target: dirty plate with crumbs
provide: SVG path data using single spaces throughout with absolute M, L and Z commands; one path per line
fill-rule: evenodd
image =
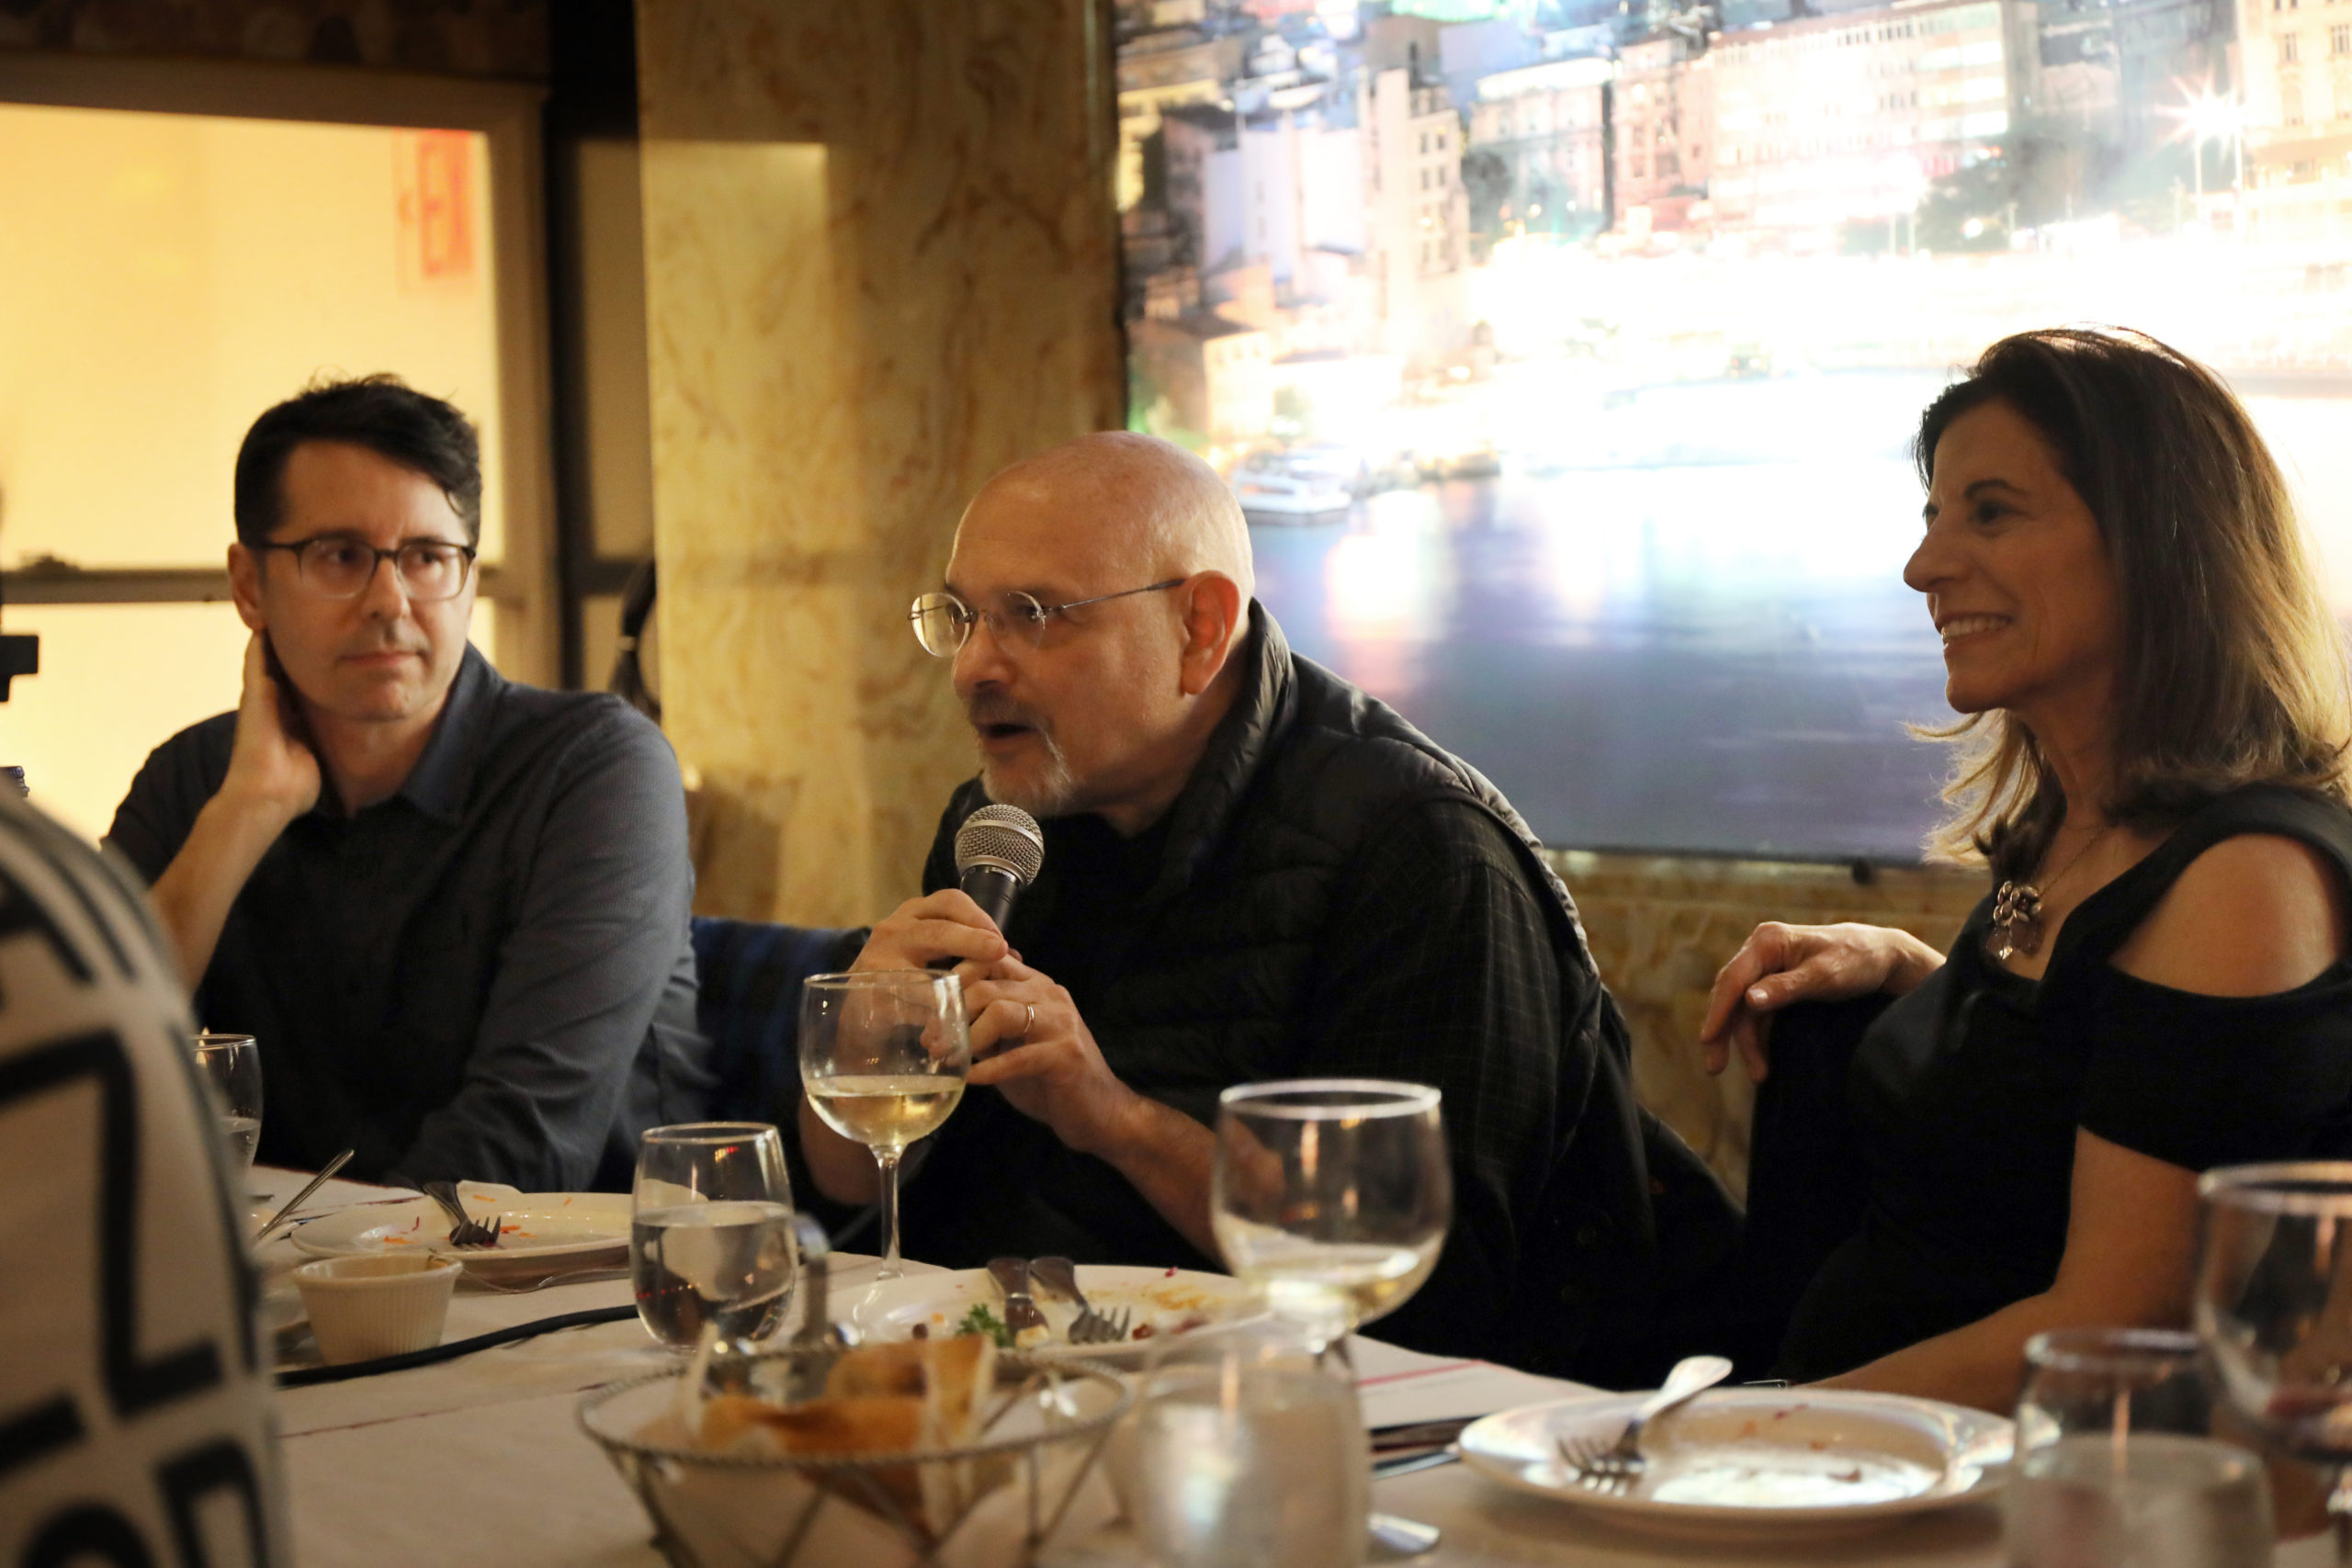
M 1913 1515 L 1984 1499 L 2002 1484 L 2012 1442 L 2012 1423 L 1998 1416 L 1928 1400 L 1841 1390 L 1714 1390 L 1652 1424 L 1642 1439 L 1648 1464 L 1641 1479 L 1622 1495 L 1588 1489 L 1559 1456 L 1558 1439 L 1613 1441 L 1645 1393 L 1607 1395 L 1503 1412 L 1472 1425 L 1459 1439 L 1465 1463 L 1499 1483 L 1596 1512 L 1623 1528 L 1704 1540 L 1804 1539 L 1861 1532 Z
M 469 1275 L 492 1282 L 627 1266 L 630 1229 L 630 1199 L 625 1193 L 524 1193 L 504 1185 L 466 1182 L 458 1188 L 467 1213 L 486 1223 L 493 1215 L 501 1220 L 501 1239 L 496 1248 L 457 1248 L 447 1242 L 451 1222 L 429 1198 L 364 1205 L 325 1215 L 299 1226 L 290 1236 L 296 1249 L 316 1258 L 413 1251 L 446 1255 L 463 1262 Z
M 1035 1354 L 1139 1364 L 1156 1340 L 1257 1316 L 1261 1309 L 1247 1288 L 1230 1277 L 1182 1269 L 1080 1264 L 1076 1269 L 1079 1287 L 1096 1309 L 1114 1316 L 1132 1313 L 1129 1339 L 1102 1345 L 1070 1346 L 1066 1336 L 1079 1308 L 1038 1287 L 1035 1297 L 1049 1325 L 1042 1342 L 1020 1347 Z M 867 1339 L 896 1340 L 956 1334 L 967 1327 L 974 1307 L 985 1307 L 992 1319 L 1001 1320 L 1004 1299 L 985 1269 L 912 1275 L 878 1283 L 856 1298 L 849 1319 Z

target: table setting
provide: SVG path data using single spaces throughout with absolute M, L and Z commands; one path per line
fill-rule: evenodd
M 1210 1213 L 1230 1275 L 1039 1257 L 951 1270 L 896 1256 L 896 1157 L 952 1111 L 968 1058 L 953 976 L 920 976 L 877 1001 L 873 986 L 811 989 L 833 1021 L 803 1033 L 803 1069 L 830 1122 L 876 1151 L 885 1195 L 882 1256 L 838 1253 L 792 1204 L 778 1129 L 760 1122 L 697 1123 L 648 1132 L 631 1193 L 534 1193 L 464 1180 L 428 1194 L 257 1166 L 246 1171 L 254 1227 L 290 1209 L 254 1247 L 277 1354 L 281 1441 L 298 1552 L 311 1565 L 621 1564 L 706 1568 L 854 1562 L 862 1567 L 1221 1568 L 1226 1564 L 1917 1564 L 1923 1568 L 2145 1563 L 2217 1568 L 2341 1561 L 2324 1535 L 2269 1544 L 2272 1507 L 2256 1440 L 2328 1463 L 2344 1452 L 2330 1340 L 2351 1317 L 2326 1225 L 2352 1214 L 2352 1168 L 2215 1175 L 2196 1336 L 2075 1330 L 2034 1340 L 2016 1419 L 1892 1393 L 1726 1384 L 1727 1360 L 1692 1356 L 1657 1391 L 1606 1392 L 1474 1359 L 1422 1355 L 1364 1333 L 1427 1278 L 1452 1215 L 1442 1110 L 1434 1089 L 1361 1079 L 1237 1086 L 1220 1103 Z M 2216 1352 L 2219 1382 L 2199 1375 L 2200 1345 Z

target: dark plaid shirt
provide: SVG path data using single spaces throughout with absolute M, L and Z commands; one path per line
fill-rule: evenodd
M 1499 823 L 1471 801 L 1439 800 L 1405 812 L 1382 829 L 1320 942 L 1306 1042 L 1282 1070 L 1301 1077 L 1395 1078 L 1440 1089 L 1454 1179 L 1455 1223 L 1439 1268 L 1415 1297 L 1374 1330 L 1384 1338 L 1435 1350 L 1475 1354 L 1495 1344 L 1498 1314 L 1511 1294 L 1531 1176 L 1545 1169 L 1559 1085 L 1561 980 L 1542 909 Z M 1082 1260 L 1217 1266 L 1188 1248 L 1171 1256 L 1172 1233 L 1138 1201 L 1091 1203 L 1091 1235 L 1039 1228 L 1069 1223 L 1069 1205 L 1024 1202 L 1024 1189 L 1102 1167 L 1069 1156 L 1048 1132 L 987 1091 L 974 1091 L 940 1136 L 903 1198 L 908 1255 L 943 1263 L 973 1264 L 1000 1254 L 1065 1252 Z M 1159 866 L 1166 828 L 1123 841 L 1097 817 L 1047 821 L 1047 863 L 1058 868 L 1059 895 L 1046 930 L 1022 935 L 1023 958 L 1069 988 L 1081 1014 L 1111 981 L 1141 921 L 1142 894 Z M 1129 1057 L 1116 1039 L 1102 1042 L 1110 1067 L 1138 1092 L 1153 1093 L 1155 1063 Z M 953 886 L 952 851 L 929 867 L 925 886 Z

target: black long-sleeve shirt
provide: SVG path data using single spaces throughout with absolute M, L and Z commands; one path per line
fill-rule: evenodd
M 700 1115 L 708 1089 L 688 928 L 692 885 L 681 782 L 670 747 L 651 723 L 612 697 L 509 683 L 470 648 L 425 750 L 396 795 L 347 818 L 326 800 L 287 827 L 236 898 L 195 1000 L 205 1026 L 255 1035 L 266 1076 L 260 1158 L 308 1169 L 351 1145 L 353 1177 L 498 1180 L 528 1190 L 626 1189 L 643 1128 Z M 225 776 L 235 734 L 233 712 L 185 729 L 153 752 L 118 811 L 107 839 L 152 883 L 170 863 Z

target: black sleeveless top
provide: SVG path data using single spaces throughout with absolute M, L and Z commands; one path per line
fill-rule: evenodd
M 2352 886 L 2352 810 L 2296 791 L 2256 785 L 2202 807 L 2145 859 L 2082 901 L 2063 927 L 2039 984 L 2004 970 L 1984 953 L 1992 898 L 1973 910 L 1942 968 L 1881 1014 L 1856 1051 L 1846 1088 L 1869 1191 L 1860 1231 L 1830 1256 L 1797 1306 L 1782 1348 L 1781 1371 L 1798 1381 L 1829 1376 L 1973 1321 L 2052 1286 L 2065 1243 L 2076 1128 L 2189 1170 L 2264 1160 L 2352 1156 L 2352 965 L 2341 958 L 2308 985 L 2272 996 L 2231 998 L 2182 992 L 2127 976 L 2109 962 L 2191 861 L 2221 839 L 2253 832 L 2294 838 L 2331 859 Z

